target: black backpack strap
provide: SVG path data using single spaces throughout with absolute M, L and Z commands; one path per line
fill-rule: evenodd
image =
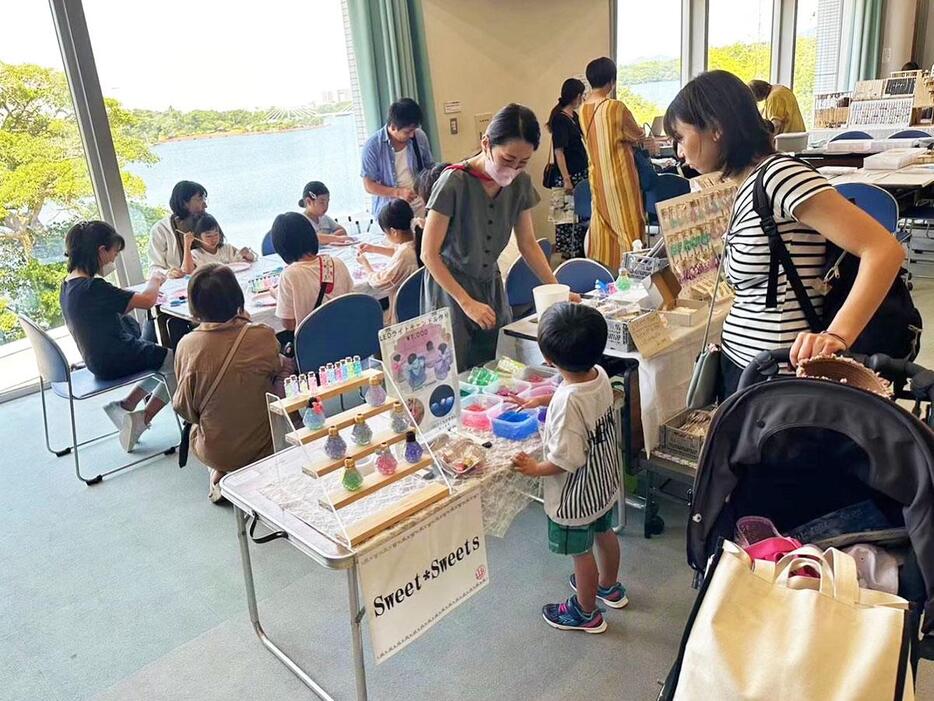
M 766 297 L 766 308 L 777 308 L 778 266 L 781 265 L 800 305 L 810 328 L 814 333 L 823 330 L 824 326 L 819 318 L 795 266 L 790 254 L 781 237 L 775 221 L 773 211 L 764 187 L 764 179 L 766 167 L 762 166 L 759 170 L 754 184 L 753 201 L 754 209 L 761 219 L 762 228 L 768 237 L 770 258 Z
M 417 175 L 424 170 L 424 165 L 419 143 L 416 132 L 412 139 L 414 148 L 417 166 L 417 172 L 413 175 Z

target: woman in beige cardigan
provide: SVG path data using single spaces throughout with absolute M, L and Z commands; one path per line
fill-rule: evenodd
M 179 384 L 172 401 L 176 412 L 193 425 L 190 440 L 191 447 L 200 460 L 211 469 L 210 499 L 215 503 L 221 499 L 218 483 L 223 475 L 273 453 L 265 394 L 274 392 L 275 381 L 281 367 L 278 344 L 273 330 L 266 325 L 251 323 L 244 309 L 243 293 L 232 271 L 221 264 L 210 264 L 197 269 L 188 284 L 188 299 L 193 316 L 200 323 L 195 330 L 180 340 L 174 361 Z

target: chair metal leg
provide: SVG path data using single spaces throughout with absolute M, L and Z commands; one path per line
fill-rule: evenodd
M 40 375 L 39 381 L 40 385 L 40 396 L 42 409 L 44 433 L 45 442 L 47 450 L 57 457 L 62 457 L 68 454 L 72 451 L 71 446 L 60 450 L 53 449 L 50 444 L 47 416 L 47 409 L 45 397 L 45 382 Z

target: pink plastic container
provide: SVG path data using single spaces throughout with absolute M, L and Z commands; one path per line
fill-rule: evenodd
M 538 386 L 547 383 L 555 384 L 560 382 L 560 374 L 557 369 L 544 366 L 528 366 L 520 374 L 519 379 L 529 383 L 533 386 Z
M 490 431 L 492 418 L 503 412 L 503 401 L 501 397 L 479 394 L 463 398 L 461 404 L 461 423 L 466 427 L 484 431 Z
M 552 396 L 555 391 L 555 386 L 549 382 L 544 383 L 544 384 L 532 386 L 531 388 L 519 394 L 519 398 L 523 400 L 535 399 L 541 397 Z

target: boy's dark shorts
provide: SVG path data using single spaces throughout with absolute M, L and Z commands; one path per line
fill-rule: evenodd
M 613 509 L 612 508 L 589 525 L 573 527 L 560 525 L 548 518 L 548 532 L 549 548 L 551 552 L 569 555 L 579 555 L 590 551 L 594 543 L 595 535 L 611 530 L 612 524 Z

